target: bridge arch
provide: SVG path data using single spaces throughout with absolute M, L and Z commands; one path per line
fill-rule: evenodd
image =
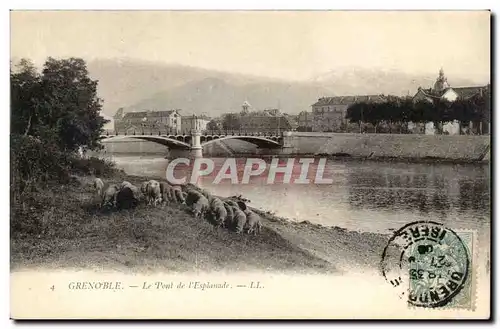
M 180 149 L 189 150 L 191 147 L 191 145 L 185 142 L 183 136 L 177 136 L 177 139 L 169 138 L 174 136 L 170 136 L 146 135 L 121 135 L 119 136 L 102 136 L 101 140 L 106 141 L 114 141 L 124 139 L 137 139 L 146 141 L 155 142 L 168 147 L 171 149 Z M 183 137 L 181 138 L 178 137 Z
M 226 136 L 217 136 L 212 139 L 206 140 L 200 144 L 203 147 L 213 143 L 217 141 L 221 141 L 225 140 L 234 139 L 242 140 L 256 145 L 260 148 L 280 148 L 281 146 L 280 140 L 277 136 L 273 138 L 275 139 L 265 138 L 262 136 L 249 136 L 230 135 Z

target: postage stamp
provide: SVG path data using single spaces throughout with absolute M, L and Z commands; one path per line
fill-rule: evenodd
M 381 267 L 382 273 L 386 280 L 397 289 L 402 299 L 406 300 L 411 306 L 431 308 L 446 307 L 472 308 L 474 303 L 473 280 L 473 254 L 474 232 L 462 232 L 458 233 L 440 223 L 431 221 L 416 221 L 408 224 L 396 231 L 390 239 L 382 254 Z

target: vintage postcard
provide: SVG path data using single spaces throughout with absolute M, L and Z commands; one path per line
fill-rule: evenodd
M 490 318 L 491 176 L 491 75 L 491 11 L 15 11 L 10 12 L 11 39 L 10 88 L 10 314 L 12 319 L 484 319 Z

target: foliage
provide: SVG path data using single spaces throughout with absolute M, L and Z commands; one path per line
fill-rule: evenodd
M 207 130 L 212 131 L 218 131 L 222 129 L 222 123 L 221 119 L 217 118 L 214 119 L 213 119 L 209 122 L 208 122 L 207 126 Z
M 75 174 L 92 175 L 99 177 L 110 177 L 114 175 L 118 170 L 114 162 L 108 160 L 95 157 L 91 157 L 87 158 L 73 158 L 70 160 L 69 167 L 70 171 Z
M 380 122 L 395 123 L 417 122 L 415 123 L 436 122 L 440 128 L 444 122 L 448 122 L 456 120 L 460 122 L 469 122 L 490 121 L 491 102 L 489 90 L 486 93 L 465 99 L 460 98 L 453 102 L 449 102 L 440 98 L 436 98 L 431 101 L 423 100 L 414 102 L 409 98 L 402 98 L 394 96 L 388 96 L 386 102 L 380 103 L 355 103 L 347 109 L 346 118 L 351 122 L 356 123 L 367 122 L 377 126 Z
M 113 165 L 103 160 L 95 159 L 76 159 L 76 150 L 81 147 L 91 149 L 100 149 L 99 137 L 106 120 L 99 115 L 101 108 L 101 101 L 97 96 L 97 82 L 89 77 L 85 62 L 81 59 L 74 58 L 58 60 L 50 58 L 45 62 L 42 72 L 38 72 L 29 60 L 24 59 L 11 67 L 10 77 L 11 89 L 11 120 L 10 153 L 11 178 L 10 182 L 11 198 L 11 222 L 13 230 L 36 231 L 36 226 L 40 219 L 36 215 L 46 203 L 43 191 L 51 185 L 65 185 L 71 182 L 71 173 L 77 173 L 105 175 L 115 170 Z
M 75 58 L 57 60 L 50 57 L 45 63 L 40 75 L 29 60 L 23 59 L 11 71 L 11 114 L 12 118 L 11 133 L 36 136 L 45 139 L 50 138 L 60 149 L 70 152 L 77 150 L 81 145 L 91 149 L 100 148 L 99 136 L 102 131 L 103 125 L 108 121 L 99 115 L 102 107 L 101 101 L 97 96 L 97 82 L 89 77 L 85 62 L 81 59 Z
M 239 130 L 241 127 L 241 119 L 239 114 L 233 113 L 226 113 L 222 118 L 222 126 L 224 130 Z
M 12 135 L 10 144 L 11 186 L 11 192 L 14 198 L 21 197 L 26 193 L 32 191 L 36 186 L 43 185 L 51 180 L 64 181 L 67 177 L 68 173 L 67 169 L 68 161 L 67 155 L 59 150 L 56 145 L 47 140 L 40 139 L 34 136 Z

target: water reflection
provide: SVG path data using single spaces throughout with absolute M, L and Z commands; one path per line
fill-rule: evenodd
M 251 200 L 254 207 L 274 212 L 278 215 L 300 221 L 305 220 L 326 225 L 334 225 L 355 230 L 387 233 L 412 221 L 423 220 L 434 220 L 439 221 L 451 228 L 471 228 L 488 231 L 490 221 L 490 175 L 488 166 L 474 165 L 428 164 L 410 164 L 377 162 L 333 161 L 328 160 L 325 170 L 324 177 L 332 178 L 333 184 L 267 184 L 265 176 L 252 176 L 249 184 L 233 184 L 228 180 L 224 180 L 219 184 L 212 184 L 213 175 L 203 180 L 203 187 L 217 195 L 226 196 L 241 194 Z M 136 157 L 115 157 L 115 161 L 129 174 L 164 177 L 167 164 L 166 159 L 156 158 L 147 159 Z M 178 178 L 186 175 L 186 168 L 179 166 L 174 175 Z M 225 162 L 224 158 L 213 158 L 217 169 Z M 241 171 L 238 176 L 241 180 Z
M 382 170 L 359 170 L 355 167 L 347 173 L 348 198 L 350 206 L 355 209 L 382 209 L 418 211 L 423 214 L 434 213 L 444 216 L 452 208 L 458 208 L 461 212 L 468 211 L 487 211 L 490 205 L 489 176 L 486 166 L 477 166 L 466 170 L 452 166 L 434 171 L 432 165 L 412 165 L 413 167 L 397 170 L 386 171 Z M 422 173 L 423 168 L 419 168 L 414 166 L 428 166 L 428 173 Z

